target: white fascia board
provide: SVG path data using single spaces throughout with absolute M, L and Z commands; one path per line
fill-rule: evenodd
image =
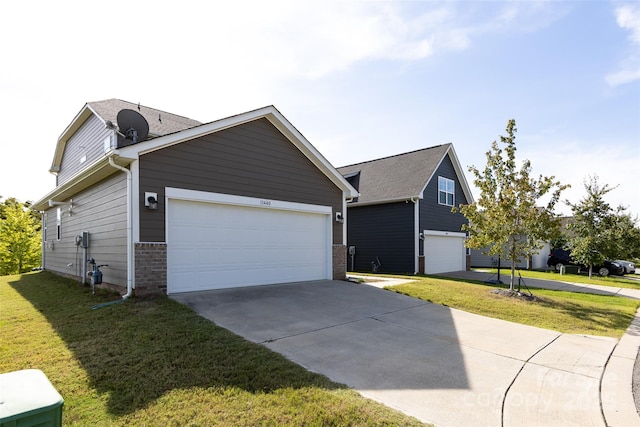
M 448 151 L 452 158 L 452 162 L 462 188 L 468 203 L 469 204 L 473 203 L 474 201 L 473 195 L 467 182 L 465 174 L 462 168 L 454 149 L 453 145 L 452 143 Z
M 60 167 L 65 147 L 68 140 L 92 114 L 95 114 L 86 103 L 85 105 L 60 135 L 57 142 L 51 167 L 49 172 L 54 174 L 60 171 Z
M 190 140 L 209 134 L 213 133 L 261 118 L 267 114 L 270 107 L 265 107 L 260 109 L 229 117 L 184 130 L 128 146 L 119 149 L 124 156 L 137 158 L 142 155 L 159 150 Z
M 217 132 L 246 123 L 262 118 L 266 118 L 288 139 L 319 169 L 339 188 L 350 197 L 357 197 L 359 194 L 342 176 L 284 116 L 274 106 L 268 106 L 259 109 L 215 121 L 168 135 L 119 149 L 123 156 L 137 159 L 141 155 L 155 151 L 193 139 L 209 134 Z
M 420 198 L 423 198 L 424 192 L 426 188 L 433 178 L 447 154 L 450 154 L 453 166 L 466 199 L 467 199 L 468 204 L 473 203 L 473 196 L 471 192 L 463 170 L 462 169 L 457 156 L 454 149 L 453 144 L 449 143 L 449 147 L 440 160 L 438 164 L 429 177 L 426 182 L 420 193 Z
M 312 144 L 274 107 L 271 107 L 272 111 L 266 118 L 300 150 L 303 154 L 335 184 L 347 194 L 347 198 L 359 197 L 359 193 L 348 182 Z
M 175 199 L 201 202 L 205 202 L 258 208 L 312 213 L 328 215 L 330 216 L 332 212 L 332 206 L 315 205 L 276 200 L 233 195 L 169 187 L 165 188 L 165 197 L 168 199 Z
M 418 200 L 423 198 L 421 193 L 420 195 L 411 196 L 399 198 L 388 199 L 371 201 L 363 202 L 352 202 L 347 204 L 347 207 L 367 206 L 374 205 L 394 203 L 403 202 L 411 202 L 414 200 Z
M 423 199 L 425 189 L 431 181 L 441 165 L 448 152 L 448 149 L 443 155 L 436 166 L 433 170 L 431 174 L 427 179 L 423 187 L 420 192 L 421 199 L 422 197 Z M 450 147 L 453 145 L 449 143 Z
M 60 201 L 64 200 L 85 189 L 118 171 L 109 164 L 109 157 L 105 155 L 100 157 L 88 166 L 75 174 L 68 181 L 52 190 L 39 200 L 33 204 L 34 209 L 39 210 L 43 210 L 48 209 L 48 200 Z M 118 152 L 114 150 L 113 155 L 116 162 L 122 166 L 126 166 L 131 163 L 131 159 L 129 159 L 117 156 Z

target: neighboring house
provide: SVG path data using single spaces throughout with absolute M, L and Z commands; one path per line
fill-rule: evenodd
M 423 273 L 435 274 L 444 272 L 468 269 L 468 258 L 465 246 L 466 233 L 460 229 L 468 221 L 461 213 L 452 213 L 452 207 L 473 202 L 472 195 L 452 144 L 445 144 L 429 148 L 338 168 L 339 172 L 350 182 L 360 195 L 348 204 L 347 241 L 349 248 L 348 269 L 356 271 Z
M 527 269 L 544 270 L 548 268 L 547 263 L 552 248 L 551 242 L 544 242 L 542 246 L 537 253 L 531 255 L 529 259 L 516 263 L 516 268 L 523 269 Z M 498 257 L 497 255 L 491 256 L 486 255 L 483 251 L 486 252 L 486 249 L 471 249 L 471 267 L 497 267 Z M 560 230 L 562 234 L 567 234 L 567 226 L 572 217 L 562 216 L 560 218 Z M 501 267 L 505 267 L 510 268 L 510 260 L 501 259 Z
M 43 267 L 47 270 L 87 280 L 87 259 L 92 258 L 99 264 L 109 264 L 102 268 L 104 284 L 137 294 L 172 293 L 230 287 L 345 278 L 346 202 L 358 193 L 290 122 L 274 107 L 270 106 L 204 124 L 187 118 L 119 100 L 112 99 L 86 104 L 58 139 L 51 170 L 56 176 L 56 187 L 33 206 L 43 213 Z
M 517 262 L 516 264 L 516 268 L 521 269 L 545 269 L 547 260 L 550 252 L 550 247 L 549 243 L 545 243 L 543 247 L 537 254 L 533 254 L 529 259 Z M 471 259 L 470 263 L 471 267 L 480 267 L 497 268 L 498 264 L 498 255 L 489 256 L 482 252 L 488 249 L 470 249 L 471 255 Z M 501 268 L 510 268 L 511 264 L 509 260 L 503 258 L 500 261 Z

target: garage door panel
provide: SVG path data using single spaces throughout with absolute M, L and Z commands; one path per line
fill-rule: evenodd
M 330 244 L 330 215 L 324 214 L 187 201 L 170 199 L 168 205 L 168 247 L 167 251 L 168 293 L 312 280 L 326 279 Z
M 466 250 L 464 245 L 465 237 L 446 235 L 430 235 L 425 232 L 424 246 L 425 268 L 425 273 L 430 274 L 435 274 L 453 271 L 460 271 L 466 269 Z

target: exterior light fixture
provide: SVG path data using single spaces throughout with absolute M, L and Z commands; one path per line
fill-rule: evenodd
M 158 198 L 157 193 L 147 192 L 145 192 L 145 206 L 150 210 L 157 210 L 158 206 Z

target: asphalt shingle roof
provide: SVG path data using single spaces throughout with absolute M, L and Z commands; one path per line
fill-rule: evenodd
M 415 151 L 337 168 L 342 175 L 346 176 L 360 172 L 359 187 L 360 196 L 355 204 L 380 202 L 415 198 L 420 196 L 426 185 L 451 147 L 450 143 Z
M 117 99 L 102 100 L 104 101 L 89 102 L 88 106 L 105 121 L 110 121 L 115 124 L 117 123 L 117 115 L 120 110 L 125 109 L 133 110 L 138 112 L 146 119 L 149 124 L 149 136 L 152 137 L 162 136 L 198 126 L 203 124 L 195 120 L 163 111 L 141 105 L 139 110 L 137 104 Z

